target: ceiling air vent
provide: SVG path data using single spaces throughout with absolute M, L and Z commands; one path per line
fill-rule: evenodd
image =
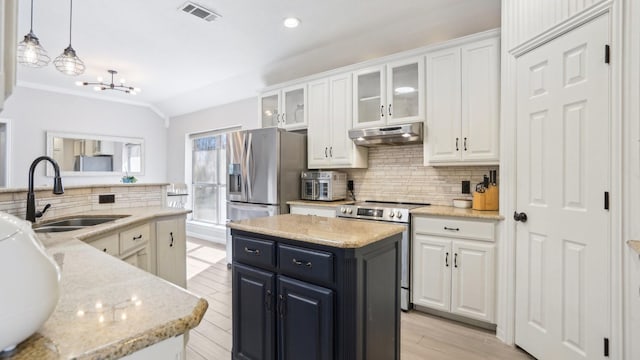
M 210 22 L 215 20 L 221 17 L 220 15 L 202 6 L 192 2 L 187 1 L 179 8 L 183 11 L 192 15 Z

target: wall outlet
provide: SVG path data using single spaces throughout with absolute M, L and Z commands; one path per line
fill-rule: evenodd
M 462 185 L 461 190 L 462 194 L 470 194 L 471 192 L 470 185 L 470 181 L 462 181 Z
M 347 185 L 347 190 L 352 191 L 354 190 L 354 184 L 353 180 L 348 180 Z
M 98 201 L 99 199 L 99 204 L 114 203 L 115 203 L 115 195 L 113 194 L 109 194 L 105 195 L 99 195 Z

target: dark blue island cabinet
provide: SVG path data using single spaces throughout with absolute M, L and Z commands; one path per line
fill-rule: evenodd
M 266 235 L 255 232 L 232 229 L 233 245 L 233 359 L 252 360 L 396 360 L 400 358 L 400 233 L 361 247 L 353 248 L 336 247 Z

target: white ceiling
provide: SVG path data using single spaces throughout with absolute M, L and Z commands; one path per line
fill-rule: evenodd
M 150 106 L 166 116 L 171 117 L 253 96 L 263 87 L 389 54 L 500 26 L 500 0 L 200 0 L 196 2 L 220 14 L 222 18 L 212 22 L 207 22 L 178 10 L 185 0 L 75 0 L 72 45 L 86 65 L 85 73 L 75 78 L 57 72 L 53 64 L 41 69 L 18 67 L 18 84 L 121 101 L 131 101 Z M 34 31 L 53 60 L 68 44 L 69 0 L 34 0 Z M 90 87 L 80 88 L 74 85 L 77 80 L 94 81 L 98 75 L 108 78 L 107 69 L 116 69 L 129 85 L 142 88 L 142 93 L 134 97 L 120 92 L 95 93 Z M 28 32 L 30 0 L 20 0 L 18 32 L 21 36 Z M 283 28 L 282 20 L 288 16 L 299 17 L 303 23 L 296 29 Z

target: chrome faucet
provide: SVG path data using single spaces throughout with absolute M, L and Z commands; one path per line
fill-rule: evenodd
M 59 166 L 55 160 L 47 156 L 40 156 L 33 161 L 29 170 L 29 179 L 27 199 L 26 220 L 33 222 L 35 221 L 37 217 L 41 217 L 50 206 L 48 203 L 42 211 L 36 212 L 35 207 L 34 179 L 33 178 L 36 165 L 43 160 L 47 160 L 53 165 L 55 173 L 53 188 L 53 194 L 59 195 L 64 193 L 64 191 L 61 179 Z

